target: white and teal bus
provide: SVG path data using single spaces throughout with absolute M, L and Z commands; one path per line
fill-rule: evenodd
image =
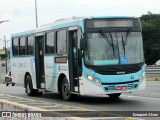
M 11 69 L 13 82 L 24 87 L 26 92 L 29 96 L 40 95 L 46 92 L 59 92 L 63 99 L 69 100 L 78 94 L 81 95 L 94 95 L 101 96 L 107 95 L 112 98 L 119 97 L 123 93 L 133 92 L 145 89 L 145 71 L 142 36 L 142 29 L 138 18 L 132 17 L 121 17 L 117 16 L 115 17 L 76 17 L 58 20 L 52 23 L 44 25 L 36 29 L 29 30 L 12 34 L 11 59 Z

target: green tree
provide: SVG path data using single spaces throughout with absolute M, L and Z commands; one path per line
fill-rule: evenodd
M 143 32 L 142 30 L 144 45 L 144 50 L 145 60 L 147 64 L 153 64 L 158 60 L 160 59 L 160 14 L 153 14 L 150 12 L 147 13 L 149 14 L 145 14 L 141 16 L 140 21 L 141 19 L 142 28 Z

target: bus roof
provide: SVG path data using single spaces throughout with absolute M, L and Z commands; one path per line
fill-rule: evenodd
M 20 36 L 32 34 L 40 32 L 47 31 L 55 29 L 57 29 L 65 27 L 76 26 L 81 26 L 82 28 L 82 32 L 84 28 L 83 26 L 84 20 L 85 19 L 100 18 L 132 18 L 134 17 L 126 16 L 102 16 L 94 17 L 90 16 L 88 17 L 75 17 L 60 19 L 50 23 L 42 25 L 38 28 L 36 28 L 28 30 L 16 32 L 11 35 L 11 37 L 15 37 Z

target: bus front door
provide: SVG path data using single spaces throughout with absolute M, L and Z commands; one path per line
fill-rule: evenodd
M 70 87 L 70 91 L 73 92 L 79 92 L 79 81 L 78 68 L 79 70 L 78 61 L 78 39 L 77 32 L 78 34 L 77 30 L 72 30 L 74 31 L 69 31 L 69 48 L 68 46 L 69 50 L 68 53 L 69 69 L 69 75 Z
M 44 75 L 45 77 L 44 72 L 44 47 L 43 49 L 44 43 L 44 36 L 36 36 L 35 39 L 35 61 L 36 75 L 36 82 L 38 90 L 40 88 L 44 89 L 42 88 L 45 88 L 45 80 Z

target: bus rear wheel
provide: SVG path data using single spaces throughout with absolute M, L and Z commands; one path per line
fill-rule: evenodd
M 73 97 L 74 96 L 70 93 L 70 89 L 68 81 L 66 77 L 64 78 L 63 78 L 61 86 L 61 95 L 63 99 L 68 101 L 72 99 Z
M 33 89 L 32 80 L 30 76 L 28 76 L 30 75 L 26 76 L 26 92 L 28 96 L 34 96 L 35 94 L 35 90 Z
M 41 92 L 37 92 L 39 91 L 35 89 L 33 89 L 32 80 L 30 76 L 28 75 L 26 78 L 26 92 L 28 96 L 40 96 L 44 93 Z
M 113 98 L 118 98 L 121 94 L 122 93 L 117 93 L 113 94 L 108 94 L 109 97 L 115 99 Z

